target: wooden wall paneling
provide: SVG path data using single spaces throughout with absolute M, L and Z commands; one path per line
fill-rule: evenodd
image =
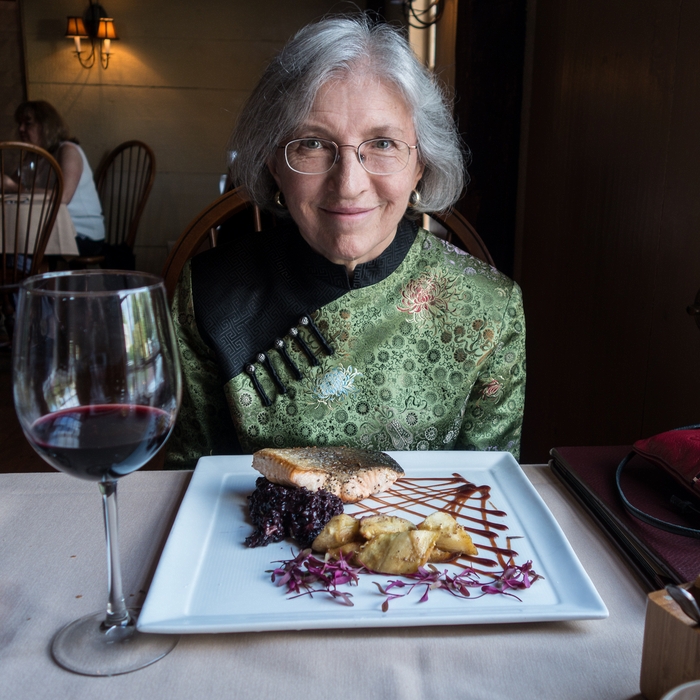
M 78 137 L 86 151 L 92 166 L 96 168 L 102 158 L 116 145 L 131 138 L 145 140 L 156 152 L 158 174 L 162 172 L 218 172 L 224 163 L 227 143 L 235 118 L 247 94 L 245 91 L 197 89 L 197 100 L 187 99 L 182 89 L 104 86 L 86 89 L 52 84 L 44 87 L 43 96 L 54 104 L 58 110 L 67 113 L 66 119 L 72 132 Z M 86 101 L 94 105 L 94 111 L 88 112 L 77 106 Z
M 202 89 L 197 91 L 198 101 L 193 103 L 182 90 L 171 88 L 154 89 L 110 86 L 88 88 L 100 92 L 97 113 L 92 115 L 70 109 L 72 103 L 82 98 L 73 94 L 83 89 L 50 85 L 44 94 L 59 110 L 74 115 L 70 122 L 72 131 L 82 142 L 94 171 L 112 146 L 131 138 L 144 140 L 155 150 L 157 161 L 157 173 L 153 188 L 141 221 L 136 242 L 137 263 L 140 268 L 159 272 L 166 254 L 168 241 L 176 240 L 186 224 L 197 212 L 218 195 L 219 176 L 227 170 L 227 142 L 237 114 L 247 94 L 243 91 Z M 145 257 L 142 247 L 156 246 L 158 251 Z M 127 136 L 123 125 L 131 125 Z
M 21 19 L 20 6 L 18 0 L 0 0 L 0 140 L 10 140 L 16 138 L 16 125 L 14 119 L 14 113 L 16 106 L 26 98 L 26 88 L 24 72 L 24 54 L 21 27 Z
M 71 51 L 69 44 L 41 41 L 39 35 L 30 36 L 33 46 L 30 78 L 33 85 L 51 84 L 89 87 L 114 86 L 118 88 L 141 87 L 155 89 L 167 87 L 193 90 L 222 88 L 252 90 L 264 65 L 285 42 L 245 40 L 208 41 L 165 36 L 154 36 L 141 46 L 119 41 L 113 43 L 113 54 L 107 70 L 93 68 L 89 70 L 82 68 Z
M 526 24 L 526 0 L 460 0 L 457 19 L 455 87 L 457 96 L 455 114 L 462 137 L 471 151 L 472 159 L 468 169 L 471 177 L 465 196 L 455 206 L 476 227 L 491 253 L 498 268 L 508 275 L 513 276 L 514 259 L 522 87 Z
M 667 166 L 663 175 L 663 199 L 657 263 L 653 291 L 653 303 L 648 348 L 649 353 L 642 434 L 648 435 L 683 425 L 700 423 L 700 332 L 692 317 L 686 314 L 686 306 L 692 303 L 700 286 L 700 132 L 697 127 L 700 110 L 700 50 L 697 39 L 700 29 L 700 3 L 685 2 L 680 5 L 677 57 L 672 92 L 672 109 L 669 133 Z
M 659 236 L 664 195 L 659 184 L 666 165 L 679 2 L 670 0 L 614 1 L 538 0 L 529 122 L 528 148 L 520 257 L 522 262 L 519 280 L 523 288 L 528 326 L 528 384 L 523 446 L 524 461 L 544 461 L 551 447 L 568 444 L 617 444 L 638 438 L 642 425 L 646 375 Z

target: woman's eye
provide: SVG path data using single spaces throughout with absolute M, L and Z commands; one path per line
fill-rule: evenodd
M 318 150 L 323 148 L 323 144 L 320 140 L 316 139 L 305 139 L 300 142 L 300 147 L 310 150 Z

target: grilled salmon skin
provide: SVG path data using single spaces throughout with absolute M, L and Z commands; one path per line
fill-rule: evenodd
M 404 472 L 398 463 L 385 453 L 346 447 L 302 447 L 298 448 L 265 448 L 254 453 L 252 466 L 271 482 L 287 486 L 304 487 L 311 491 L 323 489 L 337 495 L 344 503 L 354 503 L 375 493 L 387 490 Z

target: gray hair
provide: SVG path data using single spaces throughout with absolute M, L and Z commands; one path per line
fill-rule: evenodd
M 230 139 L 230 150 L 236 153 L 230 168 L 233 184 L 243 186 L 252 200 L 262 208 L 280 211 L 273 203 L 277 187 L 267 165 L 279 145 L 293 134 L 309 115 L 319 89 L 330 80 L 343 78 L 360 69 L 396 85 L 411 110 L 424 172 L 418 187 L 421 202 L 411 210 L 417 212 L 438 212 L 448 210 L 459 197 L 466 182 L 466 174 L 461 143 L 448 102 L 434 77 L 418 60 L 404 37 L 394 28 L 384 23 L 376 23 L 364 16 L 329 18 L 302 28 L 271 62 L 245 105 Z

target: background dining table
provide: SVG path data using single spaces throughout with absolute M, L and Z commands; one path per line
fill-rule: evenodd
M 341 696 L 406 700 L 425 698 L 489 700 L 567 699 L 626 700 L 640 697 L 639 684 L 647 594 L 638 579 L 595 522 L 568 493 L 547 466 L 525 466 L 523 470 L 552 512 L 609 610 L 608 619 L 551 622 L 364 629 L 348 629 L 183 635 L 175 649 L 166 657 L 143 670 L 108 678 L 86 677 L 67 672 L 52 662 L 49 645 L 55 632 L 69 622 L 106 605 L 106 558 L 100 496 L 96 484 L 58 473 L 0 474 L 0 696 L 10 698 L 69 698 L 73 699 L 138 698 L 177 700 L 181 698 L 327 699 Z M 192 472 L 140 471 L 119 482 L 119 520 L 124 588 L 128 604 L 142 603 Z
M 67 204 L 60 204 L 55 223 L 47 244 L 44 255 L 58 255 L 75 256 L 79 254 L 76 241 L 76 230 L 67 208 Z M 42 212 L 43 198 L 37 197 L 31 205 L 28 196 L 25 201 L 19 201 L 19 226 L 20 234 L 26 230 L 28 219 L 30 224 L 30 233 L 32 237 L 30 241 L 29 250 L 33 250 L 34 240 Z M 14 253 L 14 234 L 17 216 L 16 197 L 6 195 L 9 199 L 5 208 L 6 223 L 6 230 L 9 234 L 6 239 L 8 253 Z

